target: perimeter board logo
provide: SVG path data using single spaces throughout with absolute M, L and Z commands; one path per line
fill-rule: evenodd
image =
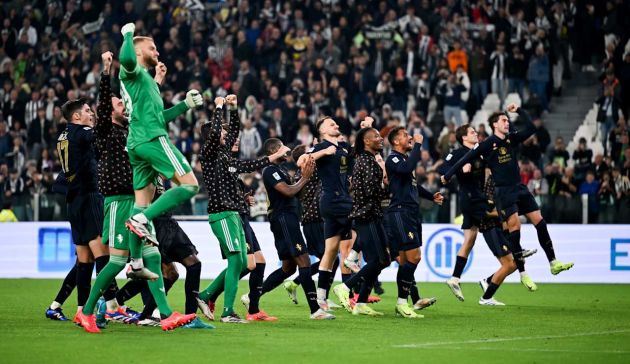
M 447 279 L 451 277 L 456 260 L 457 253 L 463 243 L 464 236 L 462 231 L 454 228 L 443 228 L 436 231 L 430 236 L 425 245 L 424 257 L 431 272 L 441 278 Z M 463 274 L 467 271 L 473 260 L 473 251 L 471 250 L 466 267 L 464 269 Z

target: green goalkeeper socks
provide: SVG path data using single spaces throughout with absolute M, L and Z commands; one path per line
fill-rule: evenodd
M 224 287 L 224 309 L 222 315 L 224 317 L 230 315 L 234 312 L 233 307 L 238 288 L 238 283 L 242 269 L 244 268 L 243 263 L 242 254 L 239 252 L 229 254 L 227 258 L 228 262 L 228 267 L 220 273 L 210 286 L 198 294 L 200 298 L 205 301 L 222 286 Z
M 127 256 L 110 255 L 109 261 L 100 272 L 97 277 L 88 299 L 82 310 L 84 314 L 89 315 L 94 313 L 94 308 L 100 296 L 107 290 L 115 276 L 123 270 L 127 261 Z
M 180 185 L 169 189 L 144 211 L 144 214 L 149 221 L 173 209 L 196 195 L 199 189 L 198 185 Z
M 143 258 L 146 268 L 155 273 L 160 277 L 154 281 L 147 281 L 148 285 L 157 305 L 161 315 L 167 317 L 171 315 L 172 311 L 167 302 L 166 295 L 161 267 L 161 256 L 156 246 L 145 246 L 143 249 Z

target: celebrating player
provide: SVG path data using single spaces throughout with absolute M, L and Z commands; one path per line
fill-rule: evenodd
M 415 176 L 416 165 L 420 159 L 421 146 L 423 139 L 422 134 L 415 134 L 412 138 L 404 127 L 395 127 L 389 133 L 388 140 L 393 149 L 386 162 L 386 168 L 391 198 L 386 214 L 389 243 L 392 248 L 392 255 L 398 255 L 399 268 L 397 273 L 398 299 L 396 307 L 396 314 L 406 318 L 420 318 L 424 316 L 414 312 L 407 302 L 410 291 L 415 281 L 414 274 L 421 259 L 422 229 L 419 213 L 420 197 L 430 200 L 438 204 L 443 203 L 443 195 L 439 192 L 433 194 L 418 186 Z
M 574 263 L 563 263 L 556 259 L 552 241 L 549 235 L 546 223 L 534 198 L 527 188 L 521 181 L 517 155 L 517 149 L 518 145 L 533 135 L 536 130 L 526 111 L 514 104 L 510 104 L 507 108 L 507 112 L 518 113 L 525 125 L 525 130 L 510 132 L 510 121 L 506 112 L 495 112 L 489 117 L 489 122 L 493 130 L 493 135 L 488 138 L 471 150 L 456 163 L 441 177 L 442 183 L 446 183 L 450 178 L 466 164 L 481 155 L 491 169 L 495 184 L 494 200 L 501 220 L 507 223 L 509 238 L 515 259 L 522 259 L 523 251 L 520 242 L 520 235 L 521 224 L 518 216 L 524 214 L 535 227 L 537 232 L 539 242 L 545 253 L 549 262 L 551 273 L 555 275 L 572 267 Z
M 464 233 L 464 241 L 457 254 L 456 261 L 452 276 L 446 283 L 458 299 L 463 301 L 464 297 L 459 282 L 462 273 L 466 265 L 468 256 L 475 242 L 480 225 L 488 212 L 488 198 L 483 192 L 486 176 L 486 164 L 483 158 L 477 157 L 462 167 L 456 174 L 459 186 L 459 191 L 458 195 L 463 217 L 462 229 Z M 469 123 L 457 128 L 455 137 L 462 147 L 454 150 L 446 157 L 444 162 L 438 170 L 443 174 L 478 143 L 477 132 Z M 524 262 L 520 258 L 516 263 L 521 270 L 521 281 L 528 287 L 536 287 L 534 283 L 524 270 Z M 487 243 L 495 233 L 490 231 L 495 228 L 493 224 L 491 229 L 483 232 Z M 532 254 L 536 251 L 526 251 L 523 258 Z M 503 235 L 502 231 L 498 231 L 498 238 Z
M 148 68 L 157 66 L 159 53 L 152 38 L 146 37 L 134 37 L 135 27 L 133 23 L 128 23 L 121 28 L 124 39 L 120 54 L 121 69 L 119 76 L 121 83 L 121 93 L 126 111 L 130 117 L 127 144 L 129 158 L 133 171 L 133 183 L 135 202 L 131 215 L 126 224 L 129 229 L 140 238 L 148 240 L 154 244 L 159 244 L 149 226 L 150 221 L 195 196 L 198 191 L 198 183 L 187 160 L 169 140 L 166 126 L 166 122 L 189 109 L 202 105 L 203 99 L 197 90 L 190 90 L 186 95 L 186 100 L 165 111 L 158 86 L 148 72 Z M 130 239 L 129 245 L 131 260 L 132 274 L 140 278 L 148 278 L 149 274 L 143 273 L 142 246 L 140 239 Z M 155 188 L 153 183 L 159 174 L 173 180 L 178 185 L 168 190 L 152 204 Z
M 357 302 L 351 310 L 354 315 L 378 316 L 383 314 L 367 306 L 368 297 L 381 270 L 389 265 L 391 260 L 387 243 L 387 237 L 382 222 L 383 214 L 381 206 L 382 201 L 388 193 L 383 171 L 376 158 L 383 149 L 383 139 L 375 128 L 364 128 L 358 132 L 354 149 L 355 159 L 351 192 L 354 198 L 352 212 L 350 216 L 355 222 L 355 227 L 357 231 L 357 240 L 361 241 L 361 246 L 366 262 L 359 272 L 346 282 L 334 287 L 333 291 L 338 297 L 345 308 L 350 311 L 350 287 L 354 286 L 356 282 L 363 281 Z
M 351 239 L 351 222 L 349 218 L 352 208 L 352 201 L 348 189 L 348 177 L 350 165 L 349 156 L 350 147 L 347 143 L 338 141 L 341 135 L 338 124 L 330 117 L 323 117 L 315 124 L 322 141 L 315 146 L 311 154 L 317 163 L 317 170 L 322 182 L 322 194 L 320 198 L 320 204 L 321 214 L 324 220 L 325 252 L 320 262 L 317 293 L 318 302 L 321 308 L 325 310 L 329 309 L 326 299 L 332 280 L 332 272 L 333 264 L 339 251 L 340 241 Z

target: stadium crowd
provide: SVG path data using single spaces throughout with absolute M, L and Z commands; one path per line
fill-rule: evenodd
M 240 158 L 249 159 L 260 155 L 263 141 L 278 136 L 286 145 L 311 144 L 316 137 L 314 124 L 320 115 L 332 115 L 350 142 L 361 121 L 371 115 L 383 137 L 396 125 L 405 125 L 411 134 L 424 134 L 423 155 L 416 169 L 418 182 L 431 192 L 458 188 L 440 186 L 436 168 L 456 145 L 454 129 L 474 116 L 488 93 L 496 93 L 502 102 L 508 93 L 517 93 L 534 118 L 538 131 L 521 149 L 522 180 L 540 201 L 548 222 L 581 222 L 581 194 L 588 194 L 589 222 L 616 223 L 630 220 L 630 163 L 629 130 L 626 121 L 630 111 L 630 57 L 629 28 L 624 27 L 623 14 L 630 14 L 629 1 L 532 0 L 480 1 L 435 0 L 407 1 L 318 0 L 314 1 L 229 0 L 225 2 L 146 0 L 103 2 L 88 0 L 3 1 L 0 43 L 0 197 L 4 209 L 12 209 L 18 220 L 41 220 L 65 219 L 63 198 L 54 194 L 51 187 L 60 167 L 55 146 L 57 135 L 64 123 L 60 107 L 66 100 L 84 96 L 96 105 L 102 51 L 121 49 L 120 26 L 135 21 L 137 33 L 153 37 L 168 72 L 161 89 L 166 108 L 185 98 L 185 89 L 202 89 L 207 109 L 191 110 L 170 124 L 170 138 L 188 159 L 201 182 L 200 127 L 207 120 L 214 97 L 234 93 L 242 100 Z M 605 147 L 604 155 L 593 155 L 585 140 L 570 156 L 561 137 L 553 140 L 543 123 L 553 96 L 561 94 L 564 81 L 585 71 L 601 74 L 598 121 L 602 131 L 597 136 Z M 265 219 L 266 199 L 259 173 L 244 178 L 256 191 L 252 217 Z M 202 185 L 199 194 L 178 213 L 205 215 L 208 197 Z M 423 210 L 425 222 L 448 222 L 449 203 L 442 207 L 427 205 Z M 489 127 L 479 127 L 480 139 L 488 135 Z

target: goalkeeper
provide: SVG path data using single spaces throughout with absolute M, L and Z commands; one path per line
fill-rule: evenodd
M 126 223 L 127 228 L 141 239 L 130 239 L 129 248 L 130 252 L 132 273 L 142 271 L 144 267 L 142 259 L 142 238 L 155 245 L 159 244 L 150 227 L 150 221 L 193 197 L 199 191 L 198 183 L 188 162 L 178 149 L 169 141 L 166 123 L 190 108 L 202 105 L 203 99 L 197 90 L 189 90 L 184 101 L 165 111 L 158 86 L 148 72 L 148 68 L 157 66 L 159 53 L 152 38 L 148 37 L 134 37 L 135 25 L 129 22 L 121 29 L 124 39 L 120 54 L 121 69 L 119 76 L 121 83 L 121 94 L 125 108 L 130 118 L 127 145 L 128 154 L 133 171 L 133 185 L 135 201 L 130 217 Z M 176 183 L 176 187 L 169 189 L 151 205 L 155 190 L 155 181 L 158 175 L 162 175 Z

